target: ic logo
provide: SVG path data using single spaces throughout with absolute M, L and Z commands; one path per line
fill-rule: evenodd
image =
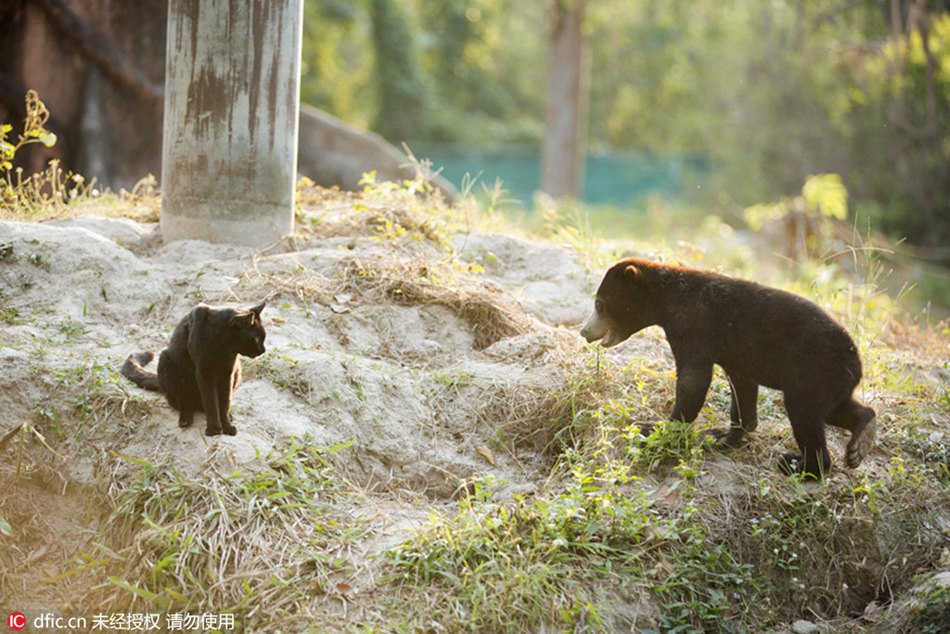
M 26 625 L 27 618 L 23 613 L 14 611 L 8 615 L 7 623 L 10 628 L 16 631 L 22 630 Z

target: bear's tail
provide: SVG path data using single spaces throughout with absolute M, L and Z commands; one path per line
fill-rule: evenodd
M 161 392 L 157 374 L 145 370 L 144 367 L 150 363 L 154 357 L 154 352 L 144 352 L 140 353 L 134 353 L 129 356 L 124 363 L 121 369 L 121 374 L 143 389 Z

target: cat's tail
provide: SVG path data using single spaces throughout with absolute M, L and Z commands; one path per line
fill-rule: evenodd
M 154 357 L 154 352 L 143 352 L 141 353 L 134 353 L 129 356 L 124 363 L 121 369 L 121 374 L 142 388 L 149 390 L 161 392 L 157 374 L 145 370 L 144 367 L 150 363 Z

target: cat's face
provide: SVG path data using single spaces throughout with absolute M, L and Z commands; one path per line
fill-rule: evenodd
M 266 305 L 262 303 L 247 310 L 238 309 L 229 324 L 234 336 L 238 353 L 251 358 L 259 356 L 265 352 L 264 342 L 266 337 L 266 333 L 261 318 L 261 313 Z

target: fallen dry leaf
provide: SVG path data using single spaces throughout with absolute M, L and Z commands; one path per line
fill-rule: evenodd
M 483 458 L 492 466 L 496 466 L 495 458 L 492 451 L 488 447 L 484 446 L 478 446 L 475 451 Z

